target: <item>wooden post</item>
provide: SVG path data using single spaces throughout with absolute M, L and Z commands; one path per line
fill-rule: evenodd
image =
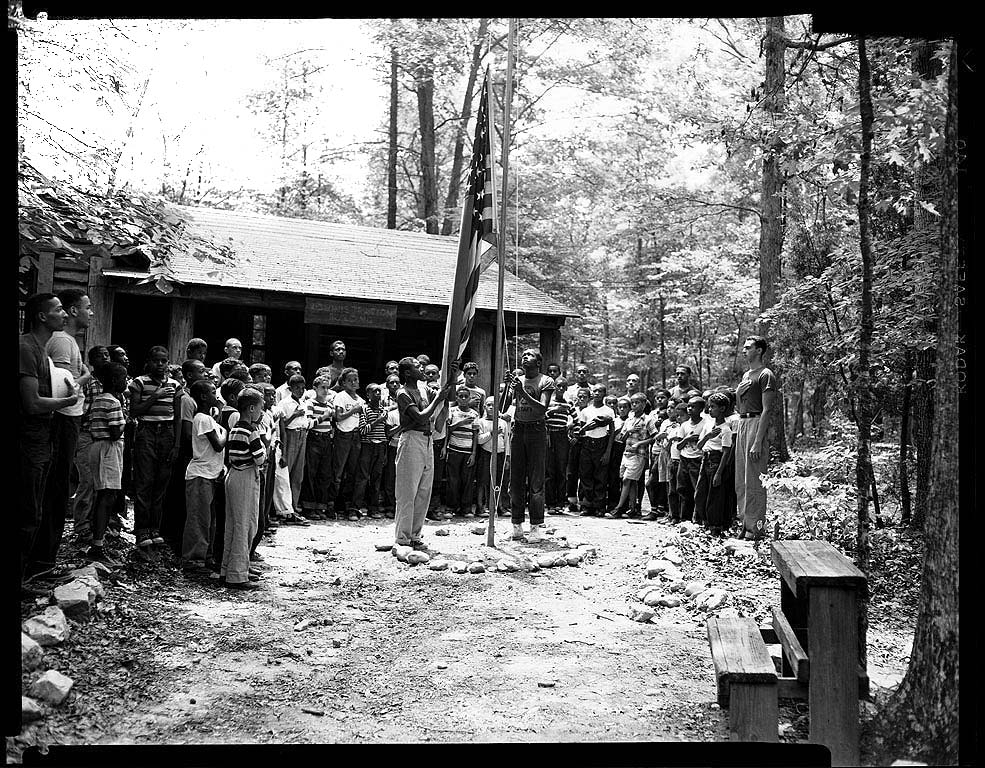
M 487 323 L 476 322 L 473 327 L 469 345 L 469 358 L 478 364 L 479 372 L 476 383 L 489 394 L 494 394 L 490 389 L 492 383 L 494 359 L 494 326 Z
M 54 266 L 55 254 L 52 252 L 42 252 L 39 256 L 37 270 L 37 293 L 52 292 L 54 283 Z
M 778 712 L 777 685 L 775 681 L 771 684 L 761 683 L 756 684 L 734 683 L 730 684 L 729 703 L 729 741 L 745 741 L 778 742 Z
M 171 363 L 178 364 L 184 363 L 187 344 L 190 339 L 194 337 L 194 301 L 185 297 L 172 296 L 170 308 L 170 327 L 168 341 L 168 349 Z
M 810 666 L 809 701 L 810 723 L 809 741 L 827 746 L 831 752 L 832 766 L 854 766 L 859 764 L 859 724 L 858 701 L 859 692 L 858 669 L 857 598 L 856 589 L 811 585 L 808 591 L 810 625 L 808 638 Z
M 539 345 L 541 354 L 543 358 L 543 371 L 551 363 L 561 364 L 561 334 L 560 329 L 550 329 L 544 328 L 539 331 Z
M 98 345 L 108 345 L 112 343 L 112 323 L 114 304 L 115 290 L 109 286 L 108 282 L 102 275 L 105 258 L 97 256 L 91 256 L 89 263 L 89 268 L 87 292 L 91 302 L 93 316 L 86 334 L 85 349 Z

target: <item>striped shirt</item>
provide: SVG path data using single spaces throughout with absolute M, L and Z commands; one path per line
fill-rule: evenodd
M 332 434 L 333 430 L 334 412 L 334 392 L 324 404 L 315 399 L 306 401 L 305 406 L 306 417 L 311 420 L 310 422 L 312 426 L 310 431 L 321 434 Z M 327 414 L 331 417 L 319 423 L 316 420 Z
M 565 430 L 572 422 L 572 418 L 575 412 L 575 407 L 565 402 L 558 403 L 553 401 L 546 413 L 546 425 L 548 430 Z
M 80 426 L 81 430 L 86 431 L 89 429 L 89 420 L 93 402 L 98 395 L 103 393 L 103 389 L 102 385 L 98 379 L 92 378 L 88 384 L 84 387 L 85 395 L 83 410 Z M 126 412 L 123 417 L 126 418 Z
M 102 392 L 96 396 L 93 400 L 89 414 L 89 431 L 93 440 L 109 440 L 113 439 L 110 434 L 109 427 L 118 426 L 122 432 L 126 422 L 119 399 L 114 394 Z
M 452 406 L 449 413 L 448 421 L 449 425 L 461 420 L 463 416 L 471 415 L 475 417 L 472 421 L 465 421 L 450 429 L 448 437 L 448 449 L 460 453 L 471 453 L 472 447 L 472 435 L 477 425 L 478 414 L 472 410 L 464 411 L 457 406 Z
M 382 443 L 386 442 L 385 424 L 386 420 L 381 418 L 362 436 L 361 443 Z M 367 424 L 385 411 L 382 402 L 379 406 L 375 407 L 367 403 L 364 413 L 365 423 Z
M 266 453 L 256 425 L 240 419 L 230 431 L 227 443 L 229 466 L 234 469 L 244 469 L 254 466 L 259 467 L 263 465 Z
M 180 390 L 180 384 L 175 380 L 169 377 L 162 383 L 155 380 L 147 375 L 141 375 L 131 381 L 129 388 L 135 399 L 134 406 L 139 405 L 150 399 L 161 387 L 170 386 L 176 391 Z M 174 403 L 173 398 L 157 398 L 153 405 L 142 415 L 137 417 L 138 422 L 163 422 L 172 421 L 174 416 Z

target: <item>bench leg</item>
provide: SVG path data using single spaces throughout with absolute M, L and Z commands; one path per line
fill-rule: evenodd
M 729 738 L 733 741 L 749 741 L 778 742 L 778 718 L 777 685 L 765 683 L 752 684 L 732 683 L 730 687 L 729 716 Z

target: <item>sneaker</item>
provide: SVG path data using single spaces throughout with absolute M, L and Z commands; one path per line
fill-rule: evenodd
M 358 513 L 354 511 L 350 511 L 348 514 L 348 520 L 351 521 L 357 521 L 360 519 Z
M 436 511 L 428 511 L 426 514 L 426 519 L 433 521 L 441 521 L 445 519 L 441 514 Z
M 137 546 L 142 549 L 145 549 L 151 547 L 153 543 L 152 537 L 148 534 L 142 534 L 137 542 Z
M 151 535 L 151 543 L 155 545 L 164 545 L 165 541 L 158 531 L 153 531 Z
M 651 512 L 643 518 L 644 520 L 649 521 L 655 521 L 659 519 L 659 518 L 658 514 L 654 512 Z
M 450 520 L 454 518 L 453 514 L 449 511 L 445 511 L 440 513 L 440 520 Z
M 261 554 L 254 552 L 249 557 L 250 562 L 262 562 L 265 560 Z
M 512 540 L 524 540 L 525 536 L 522 526 L 523 525 L 515 524 L 513 526 Z
M 474 513 L 470 510 L 464 510 L 466 511 L 462 512 L 462 517 L 467 518 L 472 518 L 474 517 Z
M 546 526 L 542 525 L 531 525 L 529 533 L 527 535 L 527 542 L 536 542 L 543 541 L 545 537 L 544 528 Z
M 412 540 L 410 545 L 413 549 L 423 551 L 428 551 L 428 548 L 426 544 L 423 540 Z
M 621 511 L 617 509 L 615 510 L 604 514 L 604 517 L 610 519 L 620 519 L 628 516 Z
M 364 507 L 360 507 L 359 509 L 358 507 L 358 514 L 363 517 L 367 516 L 368 514 L 368 508 Z

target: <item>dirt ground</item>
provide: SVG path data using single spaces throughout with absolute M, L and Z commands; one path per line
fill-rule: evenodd
M 457 574 L 404 564 L 373 546 L 392 537 L 392 521 L 318 522 L 308 527 L 282 527 L 261 549 L 265 572 L 258 592 L 240 593 L 182 577 L 175 567 L 130 563 L 106 589 L 106 610 L 90 623 L 73 623 L 73 636 L 61 646 L 45 649 L 45 664 L 74 678 L 74 691 L 66 703 L 7 742 L 8 759 L 17 760 L 24 746 L 36 744 L 132 744 L 594 741 L 711 741 L 727 739 L 727 715 L 718 706 L 703 616 L 681 608 L 659 609 L 654 624 L 631 620 L 647 563 L 663 543 L 680 537 L 670 523 L 582 518 L 566 515 L 547 518 L 556 531 L 547 542 L 532 544 L 508 542 L 509 520 L 497 519 L 497 550 L 485 548 L 485 536 L 472 533 L 475 519 L 426 524 L 425 537 L 432 551 L 453 559 L 484 560 L 489 568 L 504 555 L 530 555 L 564 548 L 564 537 L 593 543 L 598 552 L 579 566 L 511 573 Z M 763 621 L 779 595 L 779 582 L 764 543 L 756 560 L 738 566 L 703 534 L 680 539 L 685 579 L 702 579 L 730 591 L 729 607 Z M 903 675 L 913 626 L 886 623 L 869 628 L 870 674 L 874 687 L 895 685 Z M 781 740 L 806 740 L 806 706 L 781 706 Z M 23 617 L 41 609 L 29 602 L 22 604 Z M 293 627 L 306 618 L 314 621 L 299 632 Z M 24 673 L 25 687 L 38 673 Z

